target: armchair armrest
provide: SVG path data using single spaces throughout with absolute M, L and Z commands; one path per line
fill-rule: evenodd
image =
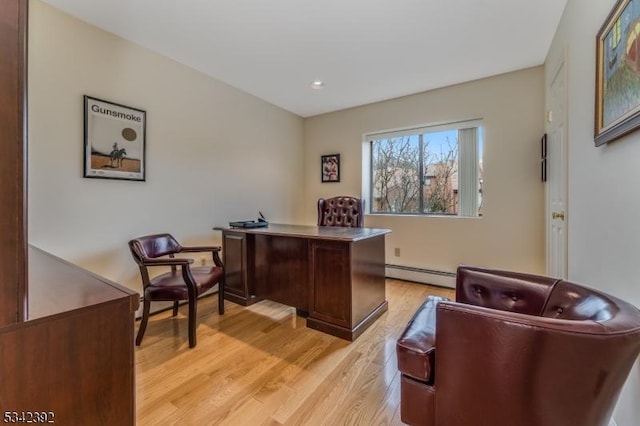
M 180 252 L 195 253 L 193 252 L 212 252 L 212 259 L 215 265 L 219 267 L 224 266 L 220 258 L 219 253 L 221 250 L 221 246 L 193 246 L 189 247 L 181 247 Z
M 145 266 L 175 266 L 188 265 L 194 262 L 194 259 L 182 258 L 145 258 L 141 260 Z
M 417 311 L 409 322 L 403 333 L 397 341 L 396 347 L 398 358 L 398 369 L 403 373 L 421 381 L 432 382 L 434 374 L 436 332 L 435 328 L 436 322 L 436 308 L 439 302 L 447 299 L 430 295 Z
M 181 252 L 217 252 L 221 251 L 221 247 L 219 246 L 192 246 L 190 247 L 181 247 Z

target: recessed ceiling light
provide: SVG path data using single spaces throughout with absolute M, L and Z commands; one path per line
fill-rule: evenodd
M 324 86 L 324 82 L 319 80 L 315 80 L 310 83 L 310 87 L 313 89 L 318 90 L 323 88 Z

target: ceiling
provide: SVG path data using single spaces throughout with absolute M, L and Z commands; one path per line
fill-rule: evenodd
M 48 3 L 80 19 L 173 59 L 298 115 L 306 117 L 419 92 L 538 65 L 544 61 L 567 0 L 199 0 L 43 0 Z M 310 83 L 318 78 L 326 84 L 322 90 L 310 89 Z

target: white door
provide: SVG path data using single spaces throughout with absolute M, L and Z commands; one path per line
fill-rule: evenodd
M 567 173 L 567 113 L 566 109 L 567 99 L 567 91 L 565 55 L 556 69 L 548 89 L 547 136 L 547 158 L 546 215 L 547 241 L 546 253 L 547 259 L 547 274 L 554 277 L 567 278 Z

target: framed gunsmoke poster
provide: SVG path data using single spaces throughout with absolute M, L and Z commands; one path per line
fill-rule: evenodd
M 146 111 L 102 100 L 85 95 L 84 100 L 84 177 L 91 178 L 119 179 L 145 181 L 145 149 Z

